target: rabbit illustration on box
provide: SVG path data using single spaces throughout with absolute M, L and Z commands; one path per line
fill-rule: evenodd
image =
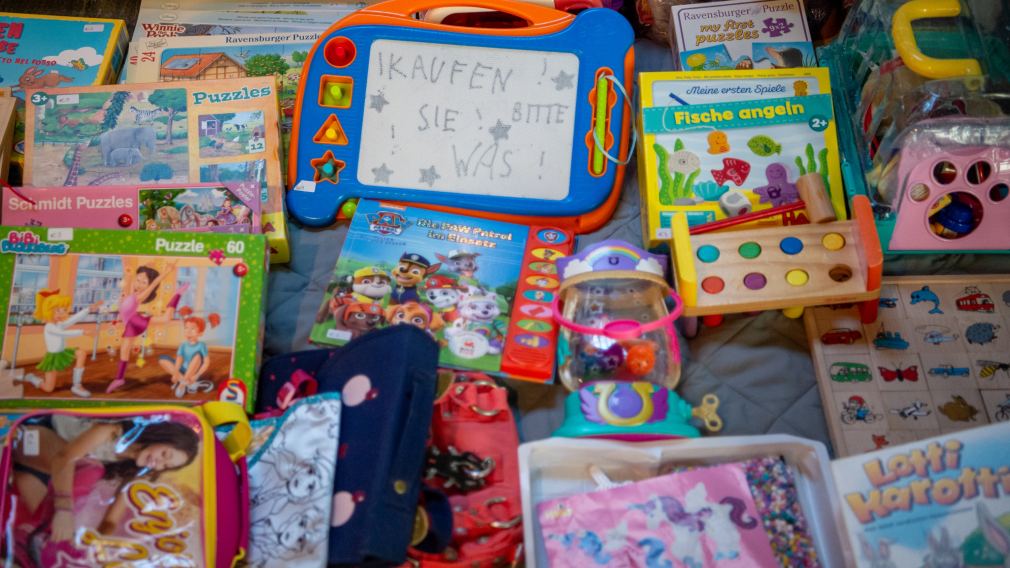
M 859 538 L 863 555 L 863 559 L 869 562 L 868 566 L 871 568 L 899 568 L 891 558 L 890 544 L 885 539 L 878 540 L 876 547 L 872 546 L 866 539 L 864 535 L 860 535 Z
M 941 527 L 938 539 L 931 530 L 927 537 L 927 542 L 929 551 L 924 558 L 923 568 L 961 568 L 963 564 L 961 553 L 951 544 L 949 533 L 946 527 Z
M 998 519 L 991 514 L 985 504 L 980 502 L 977 506 L 977 511 L 979 523 L 979 527 L 984 537 L 986 543 L 1003 557 L 1003 568 L 1010 568 L 1010 529 L 1006 528 Z

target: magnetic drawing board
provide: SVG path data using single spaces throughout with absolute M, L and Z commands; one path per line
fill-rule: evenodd
M 420 190 L 559 200 L 568 194 L 579 63 L 577 56 L 568 53 L 429 44 L 409 41 L 377 40 L 371 45 L 357 176 L 360 183 Z
M 514 14 L 529 24 L 515 29 L 478 28 L 431 23 L 414 19 L 413 14 L 452 4 L 449 0 L 388 0 L 362 9 L 328 28 L 311 50 L 300 78 L 289 157 L 289 213 L 307 225 L 324 226 L 334 222 L 343 201 L 357 197 L 418 203 L 455 212 L 527 224 L 542 224 L 549 215 L 550 224 L 577 232 L 593 231 L 607 221 L 618 203 L 624 164 L 605 159 L 604 152 L 621 161 L 630 153 L 630 105 L 619 86 L 629 89 L 633 80 L 633 31 L 621 15 L 606 9 L 587 9 L 576 16 L 540 6 L 497 0 L 473 0 L 467 5 Z
M 918 276 L 885 278 L 881 289 L 878 319 L 873 324 L 862 324 L 856 307 L 822 307 L 806 311 L 805 324 L 826 419 L 836 456 L 846 456 L 1000 421 L 1010 420 L 1010 275 L 974 276 Z

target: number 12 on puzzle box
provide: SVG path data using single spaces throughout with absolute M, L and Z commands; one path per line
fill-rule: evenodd
M 392 0 L 360 10 L 331 27 L 312 48 L 301 77 L 290 149 L 288 206 L 292 214 L 306 225 L 321 226 L 333 222 L 343 201 L 354 196 L 414 202 L 532 224 L 550 214 L 553 224 L 584 233 L 606 223 L 617 203 L 624 167 L 618 162 L 628 155 L 629 107 L 620 87 L 630 83 L 633 63 L 633 32 L 624 18 L 610 9 L 586 10 L 577 16 L 533 5 L 492 0 L 472 0 L 465 4 L 512 14 L 528 22 L 525 27 L 505 29 L 471 28 L 422 22 L 411 17 L 416 13 L 445 5 L 445 0 L 414 2 Z

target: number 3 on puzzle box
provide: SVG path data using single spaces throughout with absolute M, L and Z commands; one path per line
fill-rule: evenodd
M 468 0 L 465 4 L 510 14 L 527 21 L 526 27 L 502 29 L 460 27 L 420 21 L 413 14 L 448 5 L 448 0 L 390 0 L 361 10 L 333 25 L 322 35 L 310 53 L 299 84 L 289 156 L 289 210 L 306 225 L 321 226 L 334 222 L 342 202 L 354 196 L 416 203 L 532 225 L 550 215 L 552 224 L 579 232 L 588 232 L 606 223 L 616 206 L 629 146 L 630 114 L 624 86 L 630 86 L 633 67 L 633 32 L 624 18 L 610 9 L 589 9 L 576 16 L 535 5 L 492 0 Z

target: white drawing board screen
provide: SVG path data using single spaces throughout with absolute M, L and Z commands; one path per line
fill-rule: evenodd
M 407 188 L 416 190 L 556 200 L 564 199 L 569 192 L 579 60 L 574 54 L 424 43 L 393 40 L 376 40 L 371 45 L 357 173 L 361 184 Z

